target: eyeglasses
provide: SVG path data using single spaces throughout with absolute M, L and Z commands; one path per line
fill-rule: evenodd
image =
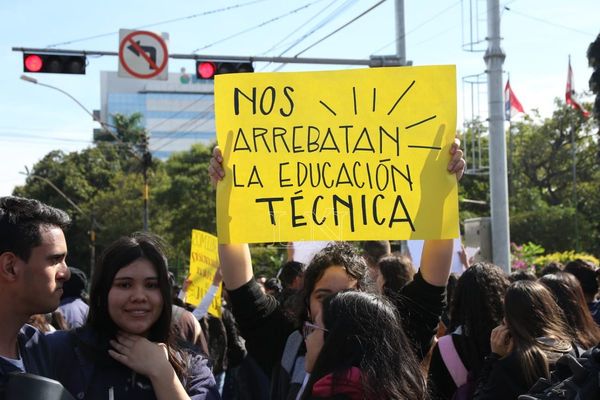
M 302 333 L 305 340 L 308 336 L 316 330 L 321 330 L 325 332 L 329 332 L 328 331 L 327 329 L 314 324 L 307 321 L 305 321 L 304 324 Z

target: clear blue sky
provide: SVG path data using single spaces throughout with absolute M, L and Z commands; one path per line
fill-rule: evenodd
M 19 173 L 52 150 L 74 151 L 91 145 L 92 130 L 98 125 L 72 101 L 58 92 L 21 81 L 22 54 L 11 51 L 11 47 L 44 47 L 54 45 L 62 49 L 117 51 L 119 28 L 137 28 L 164 22 L 145 29 L 170 33 L 169 51 L 173 53 L 189 53 L 205 46 L 198 54 L 251 55 L 277 55 L 314 29 L 320 27 L 284 55 L 293 56 L 375 4 L 379 0 L 277 0 L 167 1 L 145 0 L 65 1 L 18 0 L 0 2 L 0 64 L 2 68 L 0 75 L 0 196 L 10 194 L 14 186 L 24 183 L 24 176 Z M 507 0 L 500 3 L 511 9 L 502 11 L 502 45 L 507 55 L 504 68 L 510 74 L 512 87 L 526 110 L 537 108 L 546 117 L 552 113 L 554 97 L 564 98 L 568 57 L 570 53 L 575 76 L 575 89 L 580 93 L 586 90 L 590 73 L 585 54 L 588 45 L 600 31 L 600 2 L 596 0 Z M 438 0 L 434 1 L 405 1 L 407 57 L 416 65 L 457 64 L 459 129 L 462 121 L 463 77 L 484 72 L 483 54 L 462 51 L 463 37 L 468 37 L 469 25 L 460 15 L 468 13 L 469 1 Z M 304 53 L 304 57 L 367 58 L 372 54 L 391 54 L 395 52 L 394 0 L 387 0 L 356 22 Z M 90 110 L 100 108 L 100 70 L 117 70 L 117 57 L 90 58 L 86 76 L 34 74 L 38 80 L 69 92 Z M 471 0 L 478 5 L 481 18 L 474 30 L 482 40 L 486 36 L 485 1 Z M 169 68 L 172 73 L 184 67 L 191 72 L 195 68 L 192 61 L 170 61 Z M 317 69 L 297 64 L 284 67 L 284 71 Z M 236 5 L 245 6 L 201 16 L 209 11 Z M 228 36 L 246 30 L 250 30 L 225 41 Z M 271 65 L 264 70 L 272 70 L 277 66 Z M 250 29 L 263 23 L 262 28 Z

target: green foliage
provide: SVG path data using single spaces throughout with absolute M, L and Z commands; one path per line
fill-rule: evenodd
M 600 168 L 597 157 L 600 147 L 593 133 L 597 128 L 593 120 L 584 118 L 580 112 L 557 100 L 555 110 L 551 118 L 541 119 L 537 111 L 512 124 L 512 143 L 506 144 L 508 149 L 510 226 L 511 240 L 517 243 L 538 243 L 549 251 L 563 251 L 571 249 L 582 249 L 600 256 Z M 459 192 L 461 200 L 467 199 L 485 201 L 485 206 L 461 202 L 461 219 L 489 215 L 489 175 L 466 175 L 461 182 Z M 463 136 L 463 141 L 469 141 L 478 124 L 473 122 Z M 573 182 L 573 159 L 576 167 L 576 186 Z M 472 165 L 472 157 L 469 150 L 466 157 Z
M 189 263 L 189 259 L 191 236 L 192 229 L 198 229 L 209 233 L 216 234 L 216 211 L 215 194 L 210 184 L 208 173 L 208 166 L 211 155 L 211 148 L 201 144 L 195 144 L 190 150 L 173 154 L 165 163 L 165 170 L 168 177 L 166 184 L 156 192 L 156 207 L 164 211 L 164 238 L 172 244 L 177 259 L 181 262 L 179 268 L 185 268 Z
M 535 269 L 536 267 L 535 261 L 540 255 L 544 254 L 545 250 L 544 248 L 532 242 L 529 242 L 522 245 L 518 245 L 514 243 L 511 243 L 511 265 L 512 269 Z
M 251 253 L 255 276 L 263 275 L 268 278 L 276 276 L 279 269 L 286 259 L 287 249 L 285 245 L 274 243 L 276 244 L 269 244 L 263 245 L 259 244 L 250 246 Z
M 600 262 L 596 257 L 587 253 L 579 253 L 572 251 L 558 252 L 552 253 L 541 256 L 536 258 L 534 262 L 537 266 L 542 268 L 551 262 L 561 263 L 561 264 L 565 265 L 569 262 L 574 260 L 579 259 L 592 263 L 594 265 L 598 266 Z

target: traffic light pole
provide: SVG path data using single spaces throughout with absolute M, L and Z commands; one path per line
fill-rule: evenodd
M 505 54 L 500 45 L 501 40 L 500 31 L 500 11 L 499 0 L 487 0 L 488 20 L 488 48 L 484 57 L 487 66 L 488 82 L 489 122 L 489 131 L 490 143 L 489 148 L 490 170 L 491 217 L 492 227 L 492 253 L 493 263 L 499 266 L 506 272 L 510 272 L 511 267 L 510 260 L 510 244 L 508 194 L 507 169 L 505 132 L 504 131 L 502 70 Z
M 240 56 L 214 55 L 184 54 L 169 54 L 169 58 L 175 59 L 207 60 L 221 62 L 265 62 L 295 64 L 318 64 L 341 65 L 352 65 L 373 67 L 396 66 L 404 65 L 402 59 L 397 55 L 372 56 L 368 59 L 350 59 L 328 58 L 309 58 L 287 57 Z M 12 50 L 18 52 L 28 52 L 42 54 L 68 54 L 89 56 L 118 56 L 118 52 L 78 50 L 68 50 L 35 48 L 13 47 Z

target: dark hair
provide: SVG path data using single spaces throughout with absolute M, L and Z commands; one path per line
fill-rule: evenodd
M 41 245 L 41 229 L 48 229 L 53 227 L 57 227 L 64 231 L 70 225 L 70 218 L 65 212 L 45 204 L 37 200 L 18 197 L 9 196 L 7 197 L 0 197 L 0 254 L 7 252 L 12 252 L 24 261 L 28 261 L 33 247 Z
M 161 239 L 155 235 L 144 233 L 135 233 L 131 236 L 120 238 L 107 247 L 101 256 L 93 274 L 90 292 L 90 305 L 87 325 L 109 337 L 115 336 L 118 328 L 109 315 L 108 306 L 108 295 L 113 283 L 114 278 L 118 271 L 139 259 L 146 259 L 153 265 L 157 274 L 159 287 L 164 304 L 159 318 L 150 329 L 148 339 L 155 342 L 165 342 L 169 339 L 172 305 L 171 287 L 168 278 L 167 262 L 164 251 L 164 246 Z
M 553 294 L 559 306 L 563 311 L 566 319 L 567 325 L 571 333 L 578 345 L 585 349 L 588 349 L 600 343 L 600 328 L 595 322 L 587 306 L 581 286 L 578 280 L 571 274 L 563 272 L 544 276 L 540 280 Z
M 426 399 L 426 384 L 419 363 L 403 330 L 395 306 L 382 296 L 358 291 L 342 291 L 324 299 L 322 315 L 324 326 L 328 331 L 324 335 L 324 343 L 316 361 L 302 398 L 310 398 L 314 383 L 326 375 L 333 374 L 333 388 L 342 379 L 350 368 L 355 367 L 360 368 L 364 399 Z
M 479 372 L 483 366 L 484 358 L 491 352 L 490 343 L 490 334 L 495 327 L 501 324 L 504 314 L 504 309 L 503 305 L 505 293 L 509 283 L 504 273 L 498 266 L 485 262 L 478 262 L 469 267 L 458 279 L 450 307 L 450 324 L 448 329 L 451 332 L 462 326 L 463 333 L 468 339 L 470 360 L 466 362 L 472 371 Z
M 64 299 L 72 297 L 81 298 L 83 293 L 86 288 L 87 284 L 87 277 L 85 273 L 81 270 L 75 267 L 69 267 L 71 275 L 70 279 L 63 284 L 63 293 L 60 299 Z
M 581 285 L 583 291 L 585 295 L 591 296 L 595 296 L 597 293 L 599 288 L 598 283 L 596 277 L 596 273 L 593 267 L 584 261 L 580 259 L 576 259 L 566 264 L 564 271 L 573 274 L 577 278 Z
M 297 316 L 301 322 L 308 320 L 308 316 L 310 300 L 310 296 L 318 282 L 329 267 L 334 266 L 341 266 L 350 277 L 357 280 L 357 289 L 366 289 L 367 285 L 367 266 L 364 259 L 353 245 L 346 242 L 333 242 L 328 245 L 317 253 L 308 265 L 304 274 L 304 282 L 303 287 L 299 294 L 299 298 Z
M 562 271 L 564 267 L 563 266 L 560 262 L 550 262 L 539 272 L 539 276 L 542 277 L 549 274 L 553 274 Z
M 518 281 L 533 281 L 537 280 L 537 278 L 533 272 L 525 270 L 518 270 L 510 273 L 509 277 L 508 275 L 508 280 L 512 283 Z
M 404 254 L 398 253 L 395 253 L 381 258 L 378 263 L 380 273 L 385 281 L 383 286 L 384 294 L 389 291 L 395 293 L 399 292 L 402 287 L 412 280 L 415 273 L 410 257 Z
M 562 311 L 555 301 L 549 289 L 538 281 L 518 281 L 510 284 L 505 297 L 505 319 L 513 341 L 513 351 L 517 358 L 517 364 L 522 366 L 524 377 L 528 386 L 533 385 L 539 377 L 549 378 L 549 363 L 571 349 L 569 332 Z M 542 342 L 541 338 L 546 338 Z
M 376 265 L 381 258 L 391 253 L 391 248 L 390 244 L 388 240 L 383 240 L 379 241 L 363 241 L 361 246 L 363 251 L 363 255 L 367 260 L 368 265 Z
M 281 269 L 278 275 L 278 277 L 282 284 L 283 288 L 287 288 L 291 286 L 295 278 L 302 275 L 304 273 L 305 267 L 303 263 L 296 261 L 289 261 L 282 265 Z
M 167 261 L 165 254 L 165 246 L 161 238 L 152 234 L 139 232 L 126 237 L 122 237 L 111 244 L 104 250 L 94 271 L 90 289 L 90 301 L 88 318 L 85 324 L 97 332 L 103 340 L 113 337 L 119 329 L 109 315 L 108 306 L 108 295 L 118 271 L 139 259 L 148 260 L 153 266 L 157 274 L 157 281 L 163 302 L 163 308 L 157 320 L 150 329 L 147 339 L 154 342 L 166 343 L 170 362 L 178 376 L 182 378 L 185 370 L 187 360 L 181 357 L 176 341 L 176 332 L 171 328 L 172 308 L 172 290 L 169 279 Z

